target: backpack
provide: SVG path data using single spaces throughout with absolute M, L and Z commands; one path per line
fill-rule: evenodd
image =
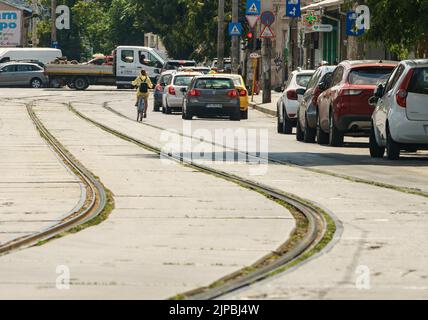
M 144 81 L 143 79 L 139 87 L 140 94 L 141 93 L 147 93 L 148 91 L 147 77 Z

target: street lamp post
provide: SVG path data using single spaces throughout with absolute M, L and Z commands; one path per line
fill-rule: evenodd
M 217 50 L 217 58 L 218 60 L 217 65 L 218 69 L 223 70 L 224 68 L 224 38 L 225 40 L 224 31 L 224 0 L 218 0 L 218 29 Z

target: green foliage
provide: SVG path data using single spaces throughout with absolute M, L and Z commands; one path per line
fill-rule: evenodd
M 428 14 L 428 0 L 367 0 L 366 2 L 371 10 L 371 29 L 368 34 L 369 39 L 385 43 L 390 51 L 397 54 L 400 59 L 407 58 L 408 54 L 413 51 L 420 57 L 428 53 L 427 43 L 428 31 L 428 21 L 426 18 Z

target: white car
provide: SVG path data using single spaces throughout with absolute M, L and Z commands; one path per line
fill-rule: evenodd
M 180 89 L 187 88 L 195 76 L 204 75 L 199 72 L 176 72 L 172 74 L 172 78 L 169 84 L 166 85 L 164 89 L 162 108 L 162 112 L 167 114 L 171 113 L 173 109 L 175 110 L 179 109 L 182 110 L 184 97 L 184 92 Z
M 311 78 L 315 72 L 315 70 L 297 70 L 292 72 L 287 83 L 282 95 L 277 103 L 278 118 L 277 125 L 277 129 L 278 133 L 287 134 L 291 134 L 293 129 L 296 125 L 297 121 L 297 112 L 299 105 L 299 99 L 297 91 L 299 89 L 306 89 L 308 83 Z
M 378 86 L 375 92 L 375 96 L 370 99 L 370 104 L 377 105 L 372 117 L 372 130 L 370 138 L 370 153 L 373 158 L 383 158 L 386 149 L 388 159 L 393 160 L 398 160 L 402 150 L 411 152 L 415 152 L 420 149 L 428 149 L 428 60 L 407 60 L 400 63 L 396 68 L 386 83 Z

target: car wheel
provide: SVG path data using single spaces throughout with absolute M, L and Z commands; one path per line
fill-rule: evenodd
M 400 145 L 398 144 L 393 140 L 389 130 L 389 128 L 387 128 L 387 144 L 386 148 L 387 154 L 387 158 L 390 160 L 399 160 L 400 156 Z
M 302 142 L 304 139 L 304 133 L 301 127 L 300 121 L 299 120 L 299 116 L 298 118 L 296 128 L 296 140 Z
M 337 128 L 335 123 L 334 120 L 333 112 L 330 112 L 330 126 L 329 141 L 329 145 L 333 147 L 342 147 L 344 142 L 344 134 L 340 132 Z
M 230 116 L 230 120 L 235 121 L 240 121 L 241 119 L 241 114 L 239 108 L 238 110 L 234 112 L 235 113 Z
M 248 109 L 244 111 L 240 111 L 240 115 L 242 120 L 248 120 Z
M 165 114 L 171 114 L 172 113 L 171 109 L 168 105 L 168 103 L 166 100 L 166 105 L 164 109 L 165 109 Z
M 293 130 L 293 125 L 290 119 L 289 119 L 286 111 L 284 107 L 283 112 L 283 133 L 288 135 L 292 134 Z
M 43 84 L 42 80 L 38 78 L 35 78 L 31 80 L 30 83 L 31 88 L 37 89 L 42 87 L 43 85 Z
M 278 110 L 277 123 L 277 132 L 281 134 L 285 133 L 284 132 L 284 126 L 282 121 L 281 123 L 280 116 L 280 112 L 284 111 L 282 110 Z
M 83 77 L 78 77 L 73 81 L 74 87 L 76 90 L 80 91 L 85 90 L 89 87 L 89 83 L 87 79 Z
M 370 154 L 372 158 L 383 158 L 385 153 L 385 149 L 387 148 L 383 147 L 379 146 L 379 145 L 376 138 L 374 125 L 372 123 L 372 126 L 369 140 L 369 144 Z
M 316 137 L 316 129 L 310 128 L 308 122 L 306 114 L 305 116 L 305 120 L 304 137 L 304 142 L 309 143 L 315 143 Z
M 154 102 L 153 109 L 154 112 L 159 112 L 160 110 L 160 108 L 159 103 Z
M 327 145 L 329 142 L 329 135 L 322 130 L 321 125 L 319 114 L 317 114 L 317 122 L 316 135 L 316 139 L 319 145 Z

